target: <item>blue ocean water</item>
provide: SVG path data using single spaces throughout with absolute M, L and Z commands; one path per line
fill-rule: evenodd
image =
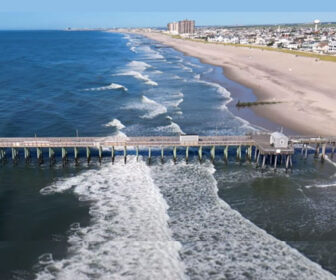
M 333 163 L 321 164 L 311 159 L 305 162 L 296 154 L 294 174 L 288 175 L 282 169 L 276 175 L 270 170 L 262 175 L 248 162 L 240 164 L 232 160 L 227 166 L 223 162 L 219 150 L 214 164 L 207 160 L 200 165 L 194 157 L 187 165 L 183 160 L 184 151 L 180 149 L 180 159 L 176 165 L 171 161 L 171 150 L 166 150 L 166 163 L 154 160 L 151 165 L 146 165 L 146 152 L 139 163 L 131 154 L 126 165 L 119 158 L 113 166 L 108 158 L 100 165 L 94 161 L 88 168 L 83 157 L 80 166 L 70 165 L 63 169 L 59 161 L 54 167 L 19 164 L 15 166 L 10 162 L 0 168 L 0 279 L 113 279 L 333 279 L 332 275 L 320 267 L 336 272 L 335 243 L 336 224 L 333 212 L 336 194 Z M 139 35 L 102 32 L 76 32 L 54 31 L 18 32 L 0 32 L 0 133 L 2 137 L 17 136 L 76 136 L 110 136 L 177 135 L 181 133 L 194 133 L 204 135 L 228 134 L 238 135 L 263 129 L 246 121 L 228 110 L 230 101 L 237 96 L 252 95 L 249 90 L 225 78 L 220 68 L 207 65 Z M 270 123 L 256 121 L 257 125 Z

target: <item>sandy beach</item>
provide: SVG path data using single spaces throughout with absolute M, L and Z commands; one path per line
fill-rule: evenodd
M 253 110 L 259 115 L 270 120 L 275 123 L 283 126 L 302 134 L 326 136 L 336 135 L 336 63 L 324 61 L 317 61 L 313 58 L 302 57 L 289 54 L 241 47 L 228 46 L 173 38 L 167 35 L 159 33 L 141 33 L 149 38 L 170 46 L 187 55 L 199 58 L 202 62 L 223 67 L 224 73 L 228 78 L 253 89 L 254 93 L 260 101 L 278 101 L 283 103 L 253 106 Z

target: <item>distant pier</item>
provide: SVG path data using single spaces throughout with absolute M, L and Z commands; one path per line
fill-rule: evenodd
M 56 163 L 56 151 L 61 156 L 63 165 L 67 165 L 69 151 L 73 155 L 75 163 L 79 165 L 79 151 L 85 150 L 86 159 L 89 164 L 93 150 L 98 156 L 99 162 L 102 162 L 103 150 L 108 149 L 113 163 L 115 159 L 116 152 L 121 150 L 125 164 L 127 161 L 127 156 L 130 151 L 135 152 L 137 160 L 139 156 L 139 151 L 148 151 L 148 159 L 151 160 L 152 156 L 152 149 L 161 149 L 161 160 L 163 161 L 168 152 L 172 155 L 174 161 L 177 162 L 177 148 L 181 148 L 185 149 L 185 159 L 188 163 L 190 149 L 197 149 L 198 159 L 202 161 L 204 154 L 204 149 L 210 149 L 210 160 L 214 161 L 216 157 L 216 151 L 222 151 L 223 160 L 227 162 L 229 157 L 229 150 L 235 149 L 236 160 L 240 161 L 244 159 L 256 163 L 256 167 L 264 170 L 268 165 L 276 170 L 279 165 L 284 165 L 287 170 L 291 169 L 293 165 L 292 157 L 295 148 L 301 149 L 302 158 L 308 158 L 308 149 L 313 146 L 315 150 L 315 157 L 321 156 L 322 163 L 326 155 L 327 147 L 331 147 L 331 157 L 334 157 L 336 137 L 324 137 L 290 136 L 287 147 L 277 148 L 270 144 L 270 134 L 258 134 L 254 135 L 234 136 L 199 136 L 193 135 L 160 137 L 156 136 L 150 137 L 47 137 L 21 138 L 0 138 L 0 160 L 3 165 L 11 158 L 15 164 L 20 158 L 20 150 L 27 164 L 35 157 L 39 164 L 43 164 L 46 154 L 51 166 Z

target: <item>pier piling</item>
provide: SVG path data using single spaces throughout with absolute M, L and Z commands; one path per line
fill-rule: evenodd
M 261 166 L 262 172 L 264 170 L 266 166 L 265 167 L 266 159 L 266 155 L 261 155 L 263 156 L 262 163 L 262 168 Z
M 65 166 L 67 162 L 67 150 L 64 148 L 62 148 L 62 165 Z
M 236 157 L 237 161 L 241 161 L 241 153 L 242 155 L 241 149 L 242 151 L 240 144 L 238 147 L 237 145 L 237 149 L 236 153 L 237 153 Z
M 173 159 L 176 164 L 177 157 L 177 153 L 176 146 L 174 146 L 173 149 Z
M 139 157 L 139 146 L 136 146 L 136 161 L 138 161 Z
M 215 146 L 212 146 L 211 149 L 210 153 L 211 157 L 211 158 L 212 163 L 215 159 Z
M 151 158 L 152 156 L 151 151 L 151 147 L 149 147 L 148 150 L 148 161 L 149 165 L 151 162 Z
M 78 148 L 76 147 L 74 147 L 74 155 L 75 165 L 77 166 L 79 164 L 78 155 Z
M 99 158 L 99 162 L 101 165 L 102 159 L 102 147 L 100 146 L 98 148 Z
M 224 162 L 227 163 L 228 161 L 228 146 L 225 146 L 224 149 Z
M 320 146 L 321 145 L 317 144 L 316 145 L 315 151 L 314 158 L 318 158 L 319 154 Z
M 91 158 L 91 152 L 89 147 L 86 147 L 86 152 L 87 164 L 89 165 Z
M 322 144 L 322 148 L 321 161 L 323 163 L 325 159 L 326 148 L 326 144 Z
M 128 147 L 124 146 L 124 164 L 128 163 L 127 162 L 127 148 Z
M 277 167 L 277 163 L 278 157 L 279 156 L 275 155 L 274 164 L 274 172 L 276 172 Z
M 161 148 L 161 163 L 164 163 L 164 149 L 162 145 Z
M 189 157 L 189 146 L 186 146 L 186 153 L 185 157 L 186 163 L 188 163 Z
M 36 149 L 37 151 L 37 155 L 38 163 L 39 165 L 43 164 L 43 153 L 41 148 L 37 147 Z
M 49 165 L 51 166 L 56 162 L 55 157 L 55 153 L 53 149 L 51 148 L 49 148 Z
M 335 141 L 332 145 L 331 158 L 332 160 L 334 156 L 335 146 Z
M 202 146 L 199 146 L 198 153 L 198 157 L 200 162 L 202 162 Z
M 29 163 L 31 155 L 30 154 L 30 149 L 28 148 L 24 148 L 24 154 L 25 162 L 28 163 Z
M 112 165 L 114 163 L 115 159 L 115 148 L 116 147 L 112 146 L 111 151 L 111 157 Z M 137 151 L 138 153 L 138 150 Z

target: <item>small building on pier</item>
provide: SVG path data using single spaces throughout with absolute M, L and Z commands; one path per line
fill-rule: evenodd
M 275 148 L 288 148 L 288 146 L 289 138 L 287 136 L 280 132 L 273 132 L 270 136 L 270 144 Z

